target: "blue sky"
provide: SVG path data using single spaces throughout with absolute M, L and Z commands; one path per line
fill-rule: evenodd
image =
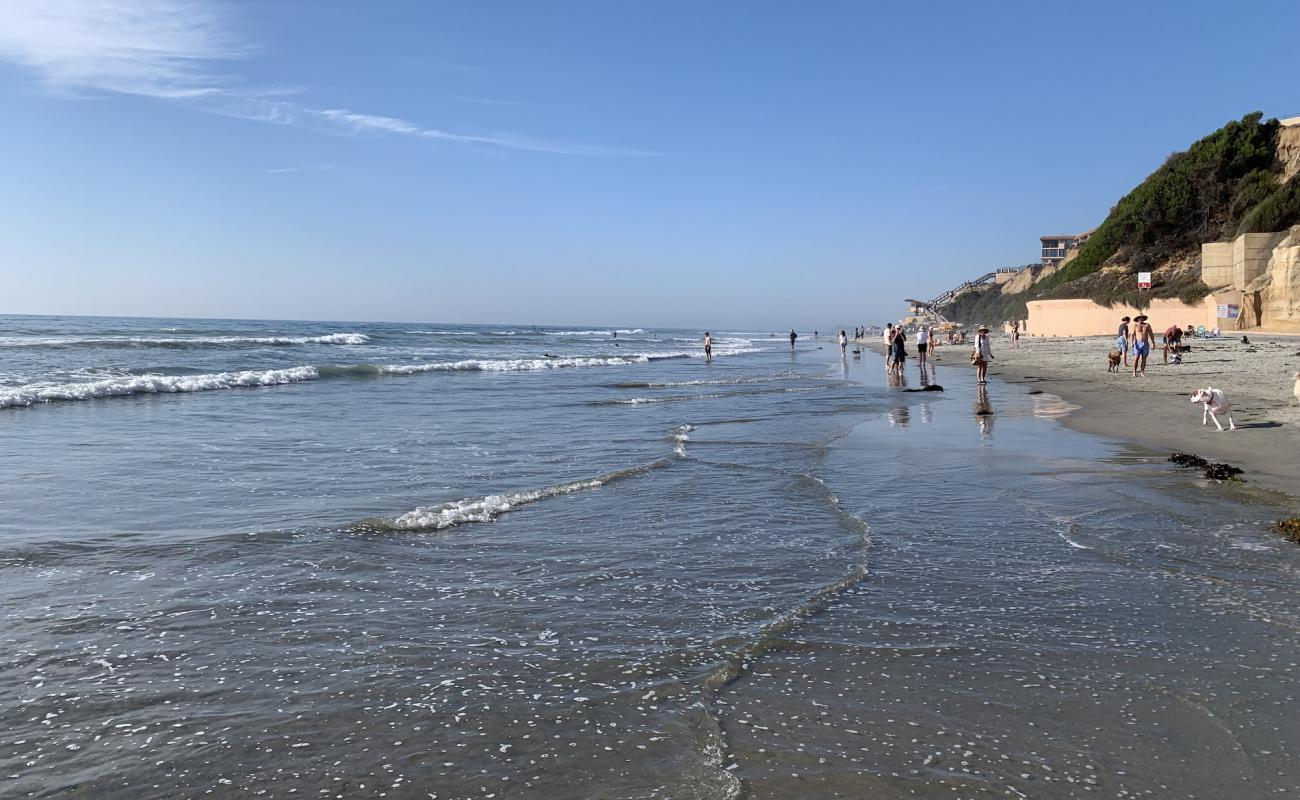
M 6 0 L 0 6 L 0 280 L 0 312 L 690 326 L 831 327 L 898 318 L 904 297 L 928 297 L 989 269 L 1035 261 L 1038 235 L 1087 229 L 1169 154 L 1245 112 L 1300 113 L 1294 34 L 1300 27 L 1300 5 L 1290 0 L 1233 6 L 1197 2 L 1094 3 L 640 2 L 215 2 L 208 0 Z

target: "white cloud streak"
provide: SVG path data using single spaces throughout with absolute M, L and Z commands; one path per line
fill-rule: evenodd
M 170 99 L 195 97 L 222 91 L 220 78 L 208 72 L 213 61 L 241 58 L 247 52 L 236 46 L 212 8 L 197 0 L 123 0 L 96 2 L 89 0 L 5 0 L 0 3 L 0 58 L 25 66 L 37 73 L 51 89 L 81 88 Z
M 557 154 L 593 156 L 654 156 L 657 152 L 552 142 L 510 134 L 463 134 L 423 126 L 404 119 L 337 108 L 316 109 L 291 100 L 275 99 L 292 91 L 273 87 L 246 87 L 214 70 L 215 65 L 248 57 L 253 49 L 240 43 L 217 6 L 206 0 L 0 0 L 0 59 L 28 68 L 51 90 L 103 92 L 147 97 L 180 103 L 200 111 L 267 123 L 307 127 L 337 134 L 383 134 L 416 137 L 443 142 Z

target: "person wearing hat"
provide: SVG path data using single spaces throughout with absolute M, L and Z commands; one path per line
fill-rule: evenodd
M 1151 326 L 1147 323 L 1148 317 L 1144 315 L 1139 315 L 1134 318 L 1134 324 L 1131 337 L 1133 348 L 1133 376 L 1137 377 L 1140 371 L 1144 377 L 1148 357 L 1154 343 L 1154 335 Z
M 972 361 L 977 369 L 977 383 L 982 385 L 987 383 L 986 377 L 988 362 L 994 359 L 991 350 L 991 342 L 989 334 L 989 328 L 982 324 L 978 329 L 975 345 L 972 355 Z
M 1128 358 L 1130 349 L 1129 338 L 1130 316 L 1123 316 L 1118 329 L 1115 345 L 1116 349 L 1122 354 L 1124 366 L 1128 366 Z

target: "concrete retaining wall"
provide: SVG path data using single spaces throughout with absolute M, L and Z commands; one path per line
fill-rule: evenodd
M 1032 336 L 1072 336 L 1115 335 L 1123 315 L 1133 317 L 1145 313 L 1158 335 L 1172 325 L 1204 325 L 1208 328 L 1221 327 L 1229 330 L 1229 324 L 1218 322 L 1216 310 L 1217 302 L 1228 302 L 1212 295 L 1201 303 L 1190 305 L 1177 300 L 1154 300 L 1149 308 L 1144 310 L 1118 305 L 1108 308 L 1086 299 L 1028 301 L 1028 334 Z
M 1234 261 L 1234 242 L 1214 242 L 1203 244 L 1201 249 L 1202 263 L 1202 281 L 1212 289 L 1233 286 L 1235 282 Z
M 1233 241 L 1233 265 L 1234 273 L 1233 284 L 1236 289 L 1246 288 L 1249 283 L 1266 272 L 1274 248 L 1286 235 L 1285 231 L 1275 233 L 1263 233 L 1243 234 Z M 1213 289 L 1219 287 L 1207 282 Z M 1205 253 L 1205 245 L 1201 252 Z

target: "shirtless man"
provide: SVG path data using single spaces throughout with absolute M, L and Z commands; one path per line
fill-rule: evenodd
M 1131 335 L 1133 354 L 1133 377 L 1137 377 L 1140 370 L 1144 377 L 1148 357 L 1154 343 L 1153 329 L 1147 322 L 1148 317 L 1144 315 L 1137 315 L 1134 319 Z
M 704 335 L 704 351 L 706 359 L 710 359 L 712 351 L 712 340 L 710 332 L 706 331 Z

